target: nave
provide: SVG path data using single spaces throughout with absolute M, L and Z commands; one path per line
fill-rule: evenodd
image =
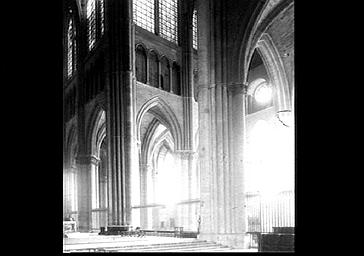
M 227 246 L 221 245 L 213 242 L 209 242 L 193 238 L 185 238 L 167 237 L 155 236 L 133 237 L 123 237 L 115 235 L 113 236 L 101 236 L 96 233 L 86 233 L 77 232 L 73 233 L 69 233 L 68 238 L 64 238 L 63 243 L 63 253 L 82 252 L 256 252 L 258 249 L 234 249 Z

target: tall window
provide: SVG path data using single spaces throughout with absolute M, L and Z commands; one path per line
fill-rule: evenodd
M 159 14 L 160 18 L 159 22 L 160 28 L 159 27 L 160 36 L 166 39 L 175 43 L 177 43 L 178 14 L 178 11 L 177 0 L 159 0 Z
M 134 22 L 139 26 L 151 32 L 154 32 L 155 27 L 154 18 L 155 20 L 154 4 L 155 0 L 134 0 L 133 3 L 133 8 Z
M 198 48 L 198 42 L 197 38 L 198 34 L 197 29 L 197 12 L 196 8 L 193 12 L 192 26 L 193 30 L 193 48 L 196 49 Z
M 89 49 L 91 49 L 94 47 L 96 39 L 96 15 L 95 10 L 96 12 L 95 4 L 95 0 L 88 0 L 87 5 L 87 16 L 88 30 L 87 35 L 88 33 L 88 41 Z
M 134 20 L 135 24 L 172 42 L 177 43 L 178 41 L 178 0 L 134 0 Z
M 99 5 L 99 8 L 100 12 L 99 10 L 100 27 L 100 31 L 101 37 L 104 33 L 104 27 L 105 17 L 104 4 L 104 0 L 100 0 L 102 1 L 98 1 Z
M 68 77 L 72 76 L 76 70 L 76 59 L 77 55 L 76 50 L 76 31 L 74 21 L 72 17 L 69 20 L 68 24 L 67 37 L 67 73 Z
M 87 17 L 87 33 L 89 50 L 90 50 L 94 47 L 97 40 L 102 37 L 102 36 L 104 32 L 104 0 L 88 0 L 87 3 L 86 9 Z

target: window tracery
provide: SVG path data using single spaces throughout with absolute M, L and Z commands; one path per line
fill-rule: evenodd
M 76 65 L 77 53 L 76 48 L 77 50 L 76 31 L 76 30 L 73 17 L 70 17 L 68 24 L 67 35 L 67 75 L 69 79 L 72 76 L 76 70 Z

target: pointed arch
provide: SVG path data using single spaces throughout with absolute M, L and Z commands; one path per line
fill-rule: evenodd
M 153 161 L 153 157 L 155 157 L 157 151 L 157 155 L 163 145 L 167 148 L 172 152 L 174 152 L 174 142 L 170 132 L 167 128 L 160 134 L 156 137 L 152 136 L 148 142 L 147 140 L 146 146 L 144 151 L 146 163 L 151 164 L 151 161 Z M 157 128 L 160 124 L 159 122 Z
M 146 132 L 142 142 L 141 143 L 141 160 L 143 163 L 147 163 L 148 161 L 148 156 L 147 152 L 150 147 L 151 141 L 156 130 L 160 124 L 160 123 L 157 118 L 154 118 L 149 125 Z
M 72 124 L 72 125 L 69 130 L 67 137 L 66 150 L 67 154 L 66 155 L 66 161 L 67 167 L 71 167 L 73 161 L 71 160 L 76 159 L 77 149 L 78 148 L 77 143 L 77 129 L 75 124 Z
M 135 61 L 136 77 L 137 81 L 141 82 L 145 84 L 147 83 L 147 71 L 148 63 L 147 65 L 148 60 L 147 53 L 147 48 L 142 43 L 138 43 L 135 48 Z
M 287 74 L 283 64 L 283 62 L 279 53 L 273 42 L 272 38 L 267 33 L 263 33 L 261 37 L 257 43 L 257 49 L 260 55 L 267 70 L 269 79 L 275 85 L 276 91 L 275 97 L 278 109 L 279 110 L 286 110 L 290 108 L 291 104 L 291 100 L 289 86 L 287 78 Z
M 102 106 L 98 104 L 97 103 L 91 113 L 87 127 L 87 131 L 86 142 L 87 152 L 90 154 L 98 157 L 99 155 L 99 149 L 103 139 L 106 137 L 106 112 Z
M 179 123 L 177 118 L 175 114 L 168 104 L 158 96 L 156 96 L 148 101 L 142 106 L 137 115 L 136 121 L 137 127 L 137 139 L 140 143 L 141 138 L 140 136 L 141 124 L 143 117 L 147 112 L 151 112 L 159 121 L 162 124 L 169 129 L 173 138 L 175 142 L 175 150 L 178 150 L 182 148 L 182 131 Z
M 173 156 L 174 152 L 173 147 L 173 143 L 170 132 L 166 129 L 163 133 L 158 136 L 155 140 L 155 144 L 149 150 L 148 156 L 149 154 L 150 159 L 147 159 L 153 161 L 156 168 L 157 169 L 159 169 L 158 164 L 158 159 L 160 158 L 161 154 L 165 156 L 167 152 L 171 153 Z
M 240 48 L 239 61 L 240 59 L 240 71 L 242 72 L 241 77 L 243 77 L 243 81 L 245 82 L 247 78 L 247 74 L 250 61 L 251 58 L 259 40 L 262 38 L 266 30 L 278 15 L 280 13 L 287 9 L 295 2 L 291 0 L 282 0 L 272 8 L 267 15 L 263 16 L 263 12 L 265 15 L 269 6 L 269 0 L 264 4 L 262 3 L 256 11 L 256 16 L 255 14 L 254 19 L 252 15 L 250 29 L 247 34 L 245 34 L 244 38 L 245 43 L 242 44 Z

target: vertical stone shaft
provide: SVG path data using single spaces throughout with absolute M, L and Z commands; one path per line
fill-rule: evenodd
M 224 159 L 226 155 L 226 152 L 224 152 L 224 140 L 223 131 L 226 124 L 224 121 L 223 112 L 223 105 L 226 104 L 222 97 L 224 86 L 222 79 L 222 68 L 223 64 L 222 53 L 223 55 L 221 41 L 222 41 L 221 28 L 221 2 L 216 0 L 214 11 L 215 12 L 214 19 L 214 32 L 215 46 L 213 50 L 215 51 L 215 63 L 214 61 L 215 69 L 215 105 L 211 106 L 215 108 L 216 122 L 215 124 L 216 128 L 216 148 L 214 148 L 216 151 L 216 167 L 217 185 L 216 189 L 218 193 L 217 194 L 217 211 L 219 216 L 217 223 L 217 229 L 219 233 L 224 233 L 225 223 L 225 201 L 228 200 L 225 196 L 225 188 L 224 184 L 225 176 Z
M 90 167 L 86 157 L 88 153 L 86 147 L 87 143 L 85 121 L 85 92 L 88 85 L 85 80 L 85 71 L 80 62 L 86 57 L 88 47 L 86 37 L 87 31 L 86 20 L 81 18 L 81 24 L 78 35 L 79 48 L 77 61 L 78 79 L 78 84 L 76 93 L 77 97 L 76 105 L 77 111 L 77 142 L 78 146 L 77 159 L 77 169 L 78 171 L 77 180 L 78 224 L 79 231 L 84 231 L 86 232 L 91 230 L 91 192 L 90 188 L 91 184 Z
M 234 218 L 235 228 L 234 232 L 238 234 L 243 234 L 246 230 L 245 218 L 246 216 L 245 205 L 244 182 L 244 151 L 245 137 L 244 139 L 245 131 L 245 105 L 246 89 L 245 85 L 241 84 L 234 84 L 232 90 L 232 111 L 233 129 L 234 139 L 232 140 L 233 152 L 233 174 L 234 180 L 233 184 L 234 192 L 233 212 Z
M 133 87 L 132 72 L 133 49 L 132 42 L 132 7 L 131 0 L 121 1 L 112 0 L 107 2 L 108 6 L 106 14 L 110 17 L 109 21 L 110 27 L 108 31 L 109 43 L 109 67 L 108 74 L 109 78 L 107 98 L 108 106 L 107 122 L 108 124 L 107 128 L 109 144 L 110 177 L 109 186 L 109 225 L 124 225 L 131 222 L 130 186 L 130 175 L 133 164 L 133 142 L 134 138 L 133 133 L 134 115 L 133 111 L 132 98 Z
M 79 231 L 83 232 L 87 232 L 91 230 L 91 177 L 90 173 L 91 167 L 91 161 L 90 157 L 83 155 L 77 157 L 78 176 L 77 185 L 78 191 L 77 196 L 78 194 L 78 227 Z
M 182 195 L 187 199 L 191 199 L 191 194 L 192 186 L 191 188 L 192 165 L 192 161 L 191 152 L 194 147 L 193 124 L 194 117 L 193 114 L 193 91 L 194 87 L 193 72 L 193 65 L 192 26 L 192 20 L 193 6 L 186 1 L 185 1 L 181 7 L 182 11 L 181 26 L 180 36 L 182 49 L 182 86 L 183 108 L 183 113 L 184 117 L 183 128 L 184 134 L 183 149 L 189 152 L 187 152 L 182 154 L 182 173 L 184 173 L 185 180 L 184 180 L 188 195 Z M 187 206 L 187 219 L 192 219 L 192 209 L 190 203 Z M 190 222 L 186 224 L 190 227 L 191 223 Z
M 230 78 L 226 76 L 228 63 L 226 46 L 228 37 L 226 33 L 227 23 L 226 2 L 220 0 L 211 2 L 198 1 L 199 65 L 199 90 L 200 145 L 199 154 L 200 158 L 201 186 L 201 198 L 203 205 L 201 209 L 201 231 L 200 238 L 238 247 L 244 247 L 245 226 L 243 161 L 244 129 L 244 107 L 243 84 L 231 85 Z
M 199 59 L 198 66 L 199 74 L 198 78 L 199 94 L 198 100 L 199 104 L 199 144 L 200 176 L 200 186 L 201 208 L 201 223 L 200 229 L 201 235 L 210 234 L 213 232 L 214 228 L 212 225 L 214 217 L 214 213 L 211 209 L 212 205 L 212 201 L 210 197 L 212 191 L 210 185 L 212 181 L 211 168 L 210 134 L 211 134 L 210 124 L 211 120 L 210 113 L 209 82 L 210 82 L 209 75 L 209 61 L 210 33 L 209 27 L 210 21 L 210 14 L 206 9 L 210 8 L 210 2 L 204 1 L 197 1 L 198 28 L 198 46 L 199 44 L 198 53 Z
M 182 3 L 182 12 L 180 38 L 180 43 L 182 47 L 182 88 L 183 106 L 184 124 L 183 122 L 184 138 L 184 143 L 183 149 L 187 150 L 191 150 L 193 147 L 193 117 L 192 98 L 194 94 L 193 91 L 193 58 L 192 35 L 192 6 L 186 1 Z

